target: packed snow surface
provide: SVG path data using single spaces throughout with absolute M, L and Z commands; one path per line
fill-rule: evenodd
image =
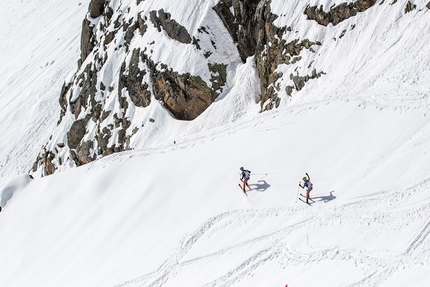
M 261 113 L 256 98 L 259 88 L 252 59 L 238 66 L 231 80 L 232 89 L 193 122 L 177 122 L 156 102 L 147 109 L 157 118 L 148 136 L 155 139 L 147 146 L 109 156 L 85 166 L 65 170 L 48 177 L 31 179 L 26 174 L 35 156 L 55 125 L 59 111 L 57 100 L 61 86 L 75 70 L 79 52 L 79 32 L 89 1 L 71 1 L 59 4 L 55 1 L 0 1 L 4 17 L 0 18 L 1 62 L 4 67 L 0 71 L 1 146 L 0 217 L 0 287 L 35 286 L 286 286 L 380 286 L 384 287 L 427 286 L 430 281 L 430 142 L 429 98 L 430 68 L 430 10 L 425 7 L 427 1 L 415 1 L 419 8 L 404 15 L 405 0 L 393 4 L 377 2 L 377 7 L 327 30 L 315 25 L 306 32 L 333 41 L 316 52 L 326 55 L 318 64 L 327 74 L 309 84 L 290 99 L 284 98 L 279 109 Z M 306 172 L 314 185 L 311 207 L 301 201 L 299 182 Z M 240 166 L 251 170 L 250 189 L 246 196 L 238 186 Z M 354 22 L 361 21 L 360 25 L 335 42 L 332 38 Z M 302 17 L 303 1 L 289 1 Z M 321 4 L 328 9 L 334 1 L 314 1 L 310 4 Z M 287 15 L 277 19 L 279 25 L 289 24 Z M 169 12 L 182 11 L 170 0 Z M 281 9 L 281 1 L 272 1 L 272 10 Z

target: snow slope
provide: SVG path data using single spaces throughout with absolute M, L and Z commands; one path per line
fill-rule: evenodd
M 0 244 L 5 247 L 0 262 L 0 286 L 153 286 L 286 286 L 372 286 L 401 286 L 406 281 L 409 286 L 425 286 L 430 278 L 424 271 L 430 267 L 430 194 L 429 150 L 430 124 L 422 109 L 400 113 L 392 108 L 381 109 L 371 106 L 365 107 L 356 102 L 339 100 L 315 105 L 305 105 L 269 112 L 187 138 L 164 148 L 120 153 L 82 167 L 30 182 L 22 176 L 6 186 L 7 190 L 20 185 L 7 202 L 0 218 Z M 310 207 L 297 200 L 298 181 L 308 171 L 315 186 L 313 193 L 315 203 Z M 252 171 L 251 191 L 245 196 L 237 186 L 241 164 Z M 311 136 L 305 131 L 314 130 Z
M 28 172 L 38 153 L 56 125 L 60 112 L 58 99 L 64 79 L 70 74 L 75 72 L 80 53 L 80 38 L 82 21 L 88 8 L 89 0 L 71 0 L 64 4 L 54 0 L 28 0 L 14 1 L 0 0 L 2 15 L 0 19 L 0 58 L 0 132 L 2 136 L 0 140 L 0 187 L 5 178 Z
M 238 65 L 229 93 L 209 107 L 205 113 L 192 122 L 177 122 L 155 102 L 146 113 L 158 116 L 148 135 L 151 140 L 148 146 L 103 158 L 96 162 L 47 177 L 31 180 L 25 173 L 49 129 L 56 122 L 57 96 L 61 85 L 55 78 L 65 79 L 75 67 L 81 18 L 74 13 L 85 13 L 88 3 L 78 1 L 59 7 L 51 3 L 48 9 L 37 1 L 25 1 L 2 6 L 12 10 L 1 21 L 0 37 L 6 42 L 15 37 L 3 29 L 5 23 L 15 23 L 24 34 L 24 16 L 17 17 L 20 3 L 27 2 L 30 15 L 45 15 L 29 27 L 39 28 L 40 36 L 28 39 L 31 57 L 27 59 L 7 45 L 2 46 L 1 61 L 7 69 L 1 69 L 1 165 L 0 204 L 4 208 L 0 215 L 0 286 L 286 286 L 427 286 L 430 279 L 430 170 L 429 75 L 430 66 L 428 37 L 430 33 L 429 12 L 424 1 L 415 1 L 420 8 L 404 15 L 405 1 L 384 4 L 338 26 L 321 31 L 317 25 L 307 32 L 330 39 L 356 20 L 363 24 L 345 34 L 346 41 L 334 41 L 323 51 L 327 57 L 314 64 L 324 66 L 326 75 L 307 85 L 291 99 L 284 98 L 280 109 L 259 114 L 255 96 L 259 88 L 252 61 Z M 51 19 L 65 35 L 75 28 L 74 44 L 68 43 L 64 49 L 72 49 L 74 58 L 60 50 L 31 49 L 45 42 L 56 47 L 49 31 L 43 29 L 55 8 L 70 16 Z M 298 180 L 309 173 L 316 189 L 312 192 L 315 202 L 310 207 L 298 200 Z M 240 165 L 252 171 L 251 190 L 247 198 L 237 186 Z M 48 105 L 51 116 L 35 117 L 34 107 L 44 107 Z M 33 88 L 40 93 L 35 105 L 28 103 L 29 90 Z M 50 54 L 56 62 L 42 69 L 39 65 L 47 62 Z M 288 15 L 279 19 L 279 25 L 290 25 Z M 333 1 L 315 1 L 311 4 L 331 5 Z M 27 78 L 22 76 L 26 68 L 34 72 Z M 14 64 L 11 59 L 16 52 L 21 60 Z M 282 2 L 273 0 L 271 4 L 275 10 Z M 225 108 L 232 106 L 238 113 L 228 113 Z M 52 78 L 57 88 L 47 84 Z M 386 13 L 391 6 L 394 15 Z

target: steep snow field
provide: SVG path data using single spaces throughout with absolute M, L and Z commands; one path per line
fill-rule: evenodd
M 62 81 L 75 71 L 79 50 L 80 25 L 89 1 L 71 1 L 60 5 L 50 1 L 24 1 L 9 5 L 1 0 L 8 16 L 0 18 L 1 60 L 4 67 L 0 72 L 1 145 L 0 218 L 0 286 L 279 286 L 427 286 L 430 281 L 430 122 L 429 117 L 430 47 L 427 43 L 430 35 L 429 9 L 425 8 L 425 1 L 415 1 L 420 8 L 404 15 L 405 1 L 380 5 L 357 17 L 323 31 L 318 26 L 306 32 L 329 39 L 357 21 L 364 23 L 316 53 L 327 54 L 323 62 L 315 62 L 328 74 L 310 82 L 290 99 L 284 97 L 280 109 L 259 114 L 255 97 L 259 88 L 252 61 L 239 65 L 230 80 L 232 90 L 193 122 L 177 122 L 156 102 L 147 109 L 158 118 L 147 135 L 148 145 L 139 149 L 109 156 L 79 168 L 65 170 L 52 176 L 31 180 L 25 173 L 31 166 L 33 158 L 55 125 L 59 111 L 57 100 Z M 312 207 L 298 201 L 298 182 L 308 172 L 314 185 Z M 238 187 L 240 165 L 252 170 L 251 189 L 246 197 Z M 277 20 L 283 26 L 294 20 L 285 15 Z M 322 4 L 329 8 L 334 1 L 314 1 L 310 4 Z M 33 38 L 25 38 L 28 29 L 38 31 Z M 281 0 L 274 0 L 272 10 L 280 9 Z M 67 41 L 58 46 L 56 40 L 67 35 Z M 17 50 L 10 39 L 16 39 L 22 48 Z M 17 26 L 15 34 L 4 29 Z M 302 7 L 299 1 L 291 1 L 292 6 Z M 390 8 L 397 12 L 393 14 L 384 13 Z M 235 113 L 229 113 L 228 107 L 234 107 Z M 47 110 L 40 115 L 37 109 Z M 18 10 L 23 7 L 28 14 Z
M 58 100 L 63 82 L 70 74 L 75 72 L 80 53 L 80 37 L 83 18 L 88 9 L 89 0 L 70 0 L 65 3 L 53 0 L 26 0 L 14 1 L 0 0 L 1 13 L 0 22 L 0 133 L 0 187 L 4 181 L 4 178 L 28 172 L 38 153 L 56 125 L 60 112 Z

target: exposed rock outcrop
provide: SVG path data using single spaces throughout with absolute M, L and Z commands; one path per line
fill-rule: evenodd
M 313 20 L 322 25 L 326 26 L 331 23 L 335 26 L 341 22 L 353 16 L 357 15 L 357 13 L 366 11 L 368 9 L 376 3 L 376 0 L 357 0 L 359 1 L 347 3 L 345 2 L 339 5 L 330 7 L 330 11 L 324 12 L 322 4 L 319 8 L 316 6 L 312 6 L 308 5 L 303 13 L 308 17 L 309 20 Z
M 121 97 L 122 91 L 125 88 L 128 92 L 129 96 L 134 104 L 139 107 L 146 107 L 150 105 L 151 99 L 151 94 L 148 88 L 148 84 L 142 81 L 147 72 L 139 68 L 140 58 L 140 49 L 136 49 L 132 51 L 132 55 L 128 67 L 125 62 L 121 65 L 119 84 L 119 92 Z
M 180 74 L 165 66 L 161 70 L 157 69 L 155 64 L 144 54 L 142 54 L 142 58 L 147 64 L 151 72 L 151 81 L 153 88 L 155 98 L 163 102 L 165 107 L 178 119 L 183 120 L 193 120 L 209 107 L 210 104 L 214 101 L 218 94 L 214 88 L 209 88 L 205 82 L 199 77 L 193 76 L 188 73 L 184 74 Z
M 300 54 L 304 48 L 312 52 L 312 45 L 322 45 L 318 42 L 313 42 L 307 39 L 302 40 L 298 39 L 288 42 L 282 38 L 284 34 L 289 31 L 290 27 L 278 27 L 272 23 L 279 17 L 270 11 L 270 0 L 251 0 L 247 1 L 231 0 L 221 0 L 214 8 L 235 41 L 243 62 L 249 56 L 255 56 L 255 60 L 259 75 L 261 90 L 261 110 L 266 110 L 278 106 L 280 102 L 276 88 L 271 86 L 283 75 L 275 72 L 280 64 L 293 64 L 301 59 Z M 289 93 L 291 96 L 292 91 L 290 86 Z
M 408 13 L 417 8 L 417 5 L 412 3 L 413 2 L 409 1 L 408 2 L 406 5 L 405 10 L 405 14 Z
M 259 38 L 264 37 L 264 20 L 260 17 L 256 17 L 256 13 L 261 13 L 261 7 L 270 1 L 262 0 L 222 0 L 213 8 L 216 12 L 229 32 L 234 42 L 236 42 L 239 53 L 243 62 L 245 62 L 248 57 L 255 55 L 256 50 Z
M 82 24 L 81 41 L 81 56 L 78 62 L 79 68 L 90 53 L 91 53 L 95 46 L 95 42 L 93 30 L 93 26 L 88 18 L 84 19 Z M 105 0 L 91 0 L 89 7 L 88 16 L 92 18 L 96 18 L 102 15 L 104 11 L 105 7 Z M 108 10 L 106 14 L 108 16 L 112 14 L 112 10 Z
M 78 62 L 78 66 L 80 67 L 81 66 L 83 62 L 92 51 L 93 50 L 95 45 L 93 37 L 93 28 L 91 27 L 91 23 L 88 19 L 84 19 L 82 24 L 81 39 L 81 57 Z
M 72 83 L 64 83 L 61 90 L 59 99 L 60 109 L 61 107 L 60 118 L 58 124 L 60 123 L 64 115 L 66 114 L 68 105 L 68 96 Z
M 80 145 L 76 148 L 76 152 L 72 150 L 72 153 L 76 161 L 80 163 L 78 164 L 81 165 L 89 163 L 95 160 L 96 158 L 96 154 L 93 149 L 94 149 L 94 142 L 91 140 L 87 140 L 89 141 L 85 141 Z
M 190 120 L 194 119 L 204 111 L 216 98 L 217 94 L 207 87 L 206 83 L 199 77 L 196 77 L 189 74 L 180 75 L 172 71 L 166 72 L 156 72 L 153 74 L 154 78 L 154 90 L 156 98 L 162 101 L 167 109 L 178 119 L 183 120 Z
M 165 13 L 162 9 L 158 11 L 158 17 L 157 15 L 157 11 L 150 11 L 150 19 L 158 29 L 161 33 L 162 28 L 166 32 L 169 37 L 178 41 L 185 44 L 191 44 L 192 40 L 189 34 L 185 28 L 172 19 L 170 13 Z
M 225 90 L 231 88 L 227 82 L 229 72 L 237 68 L 241 60 L 244 64 L 249 58 L 253 57 L 261 90 L 259 96 L 262 111 L 278 107 L 282 101 L 294 96 L 295 92 L 300 91 L 312 80 L 324 75 L 324 71 L 318 70 L 312 64 L 322 43 L 314 39 L 299 38 L 293 28 L 274 23 L 285 23 L 285 15 L 275 15 L 271 10 L 271 0 L 219 0 L 211 12 L 201 15 L 203 20 L 200 27 L 182 23 L 162 9 L 151 10 L 144 0 L 130 1 L 116 1 L 92 0 L 82 25 L 81 54 L 78 64 L 78 70 L 71 81 L 63 85 L 59 99 L 61 110 L 59 125 L 65 134 L 53 137 L 43 148 L 36 160 L 32 170 L 44 175 L 52 174 L 61 165 L 77 166 L 91 162 L 103 156 L 133 148 L 144 136 L 146 129 L 159 129 L 162 122 L 148 113 L 154 103 L 166 109 L 175 118 L 181 120 L 194 120 L 206 110 Z M 301 16 L 325 26 L 331 24 L 335 25 L 371 7 L 377 0 L 359 0 L 352 3 L 344 3 L 331 7 L 327 13 L 321 8 L 307 6 Z M 171 59 L 176 56 L 170 49 L 167 57 L 164 53 L 164 48 L 171 49 L 169 45 L 181 48 L 179 55 L 196 57 L 196 63 L 186 63 L 181 59 Z M 409 4 L 407 11 L 414 9 L 413 4 Z M 217 14 L 221 21 L 212 21 Z M 345 35 L 346 30 L 339 37 L 339 41 Z M 229 48 L 223 50 L 224 44 Z
M 193 76 L 189 73 L 181 74 L 170 69 L 166 66 L 162 65 L 162 69 L 157 68 L 157 66 L 140 48 L 132 51 L 132 56 L 128 64 L 124 63 L 121 68 L 119 83 L 119 94 L 122 95 L 122 91 L 125 87 L 133 103 L 139 107 L 147 107 L 151 101 L 151 94 L 148 83 L 143 80 L 144 76 L 148 76 L 155 99 L 159 100 L 164 103 L 165 108 L 169 110 L 177 119 L 184 120 L 193 120 L 209 107 L 219 94 L 219 91 L 226 82 L 226 67 L 222 65 L 209 65 L 209 68 L 212 72 L 212 87 L 210 87 L 199 77 Z M 145 65 L 149 70 L 140 70 L 139 65 Z
M 70 149 L 76 149 L 76 148 L 83 138 L 85 134 L 85 127 L 86 129 L 87 120 L 85 119 L 82 119 L 75 121 L 72 125 L 68 133 L 67 134 L 67 138 L 68 142 L 67 143 Z
M 92 18 L 96 18 L 102 15 L 104 8 L 105 4 L 105 0 L 91 0 L 89 7 L 89 13 Z

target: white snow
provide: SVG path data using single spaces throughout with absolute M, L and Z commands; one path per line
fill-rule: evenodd
M 69 80 L 75 71 L 79 52 L 80 27 L 90 1 L 10 1 L 0 0 L 5 16 L 0 18 L 0 62 L 2 66 L 0 73 L 0 203 L 3 209 L 0 215 L 0 287 L 35 286 L 286 286 L 427 286 L 430 281 L 430 147 L 429 86 L 430 80 L 429 11 L 425 1 L 414 1 L 419 8 L 404 15 L 405 1 L 381 4 L 326 31 L 316 24 L 306 30 L 331 44 L 321 46 L 317 52 L 326 56 L 316 58 L 315 67 L 327 73 L 321 78 L 311 81 L 291 98 L 284 95 L 279 109 L 261 113 L 255 98 L 260 88 L 252 58 L 229 73 L 229 87 L 206 112 L 191 122 L 175 121 L 156 100 L 142 113 L 134 113 L 134 120 L 144 123 L 147 133 L 131 139 L 141 144 L 134 150 L 112 155 L 78 168 L 67 168 L 51 176 L 32 180 L 25 174 L 31 167 L 36 155 L 55 127 L 59 114 L 58 98 L 62 83 Z M 188 29 L 199 26 L 199 19 L 187 20 L 184 8 L 173 1 L 155 1 Z M 308 172 L 314 185 L 312 207 L 298 201 L 298 181 Z M 240 165 L 252 171 L 251 189 L 246 197 L 238 187 Z M 296 12 L 290 17 L 280 17 L 278 25 L 291 25 L 288 20 L 303 17 L 304 1 L 289 1 Z M 298 62 L 295 67 L 285 68 L 285 79 L 297 67 L 304 70 L 309 65 Z M 331 39 L 354 23 L 358 24 L 340 40 Z M 313 0 L 312 4 L 328 8 L 335 2 Z M 281 1 L 272 0 L 272 10 L 282 9 Z M 147 0 L 139 5 L 149 5 Z M 110 77 L 107 67 L 105 77 Z
M 76 71 L 77 61 L 80 57 L 80 37 L 83 20 L 88 9 L 89 0 L 69 0 L 67 4 L 54 0 L 26 0 L 14 1 L 0 0 L 1 13 L 0 22 L 0 61 L 1 65 L 0 74 L 0 152 L 0 186 L 4 178 L 28 172 L 38 153 L 49 137 L 55 127 L 60 114 L 58 100 L 63 82 L 70 81 L 70 74 Z

